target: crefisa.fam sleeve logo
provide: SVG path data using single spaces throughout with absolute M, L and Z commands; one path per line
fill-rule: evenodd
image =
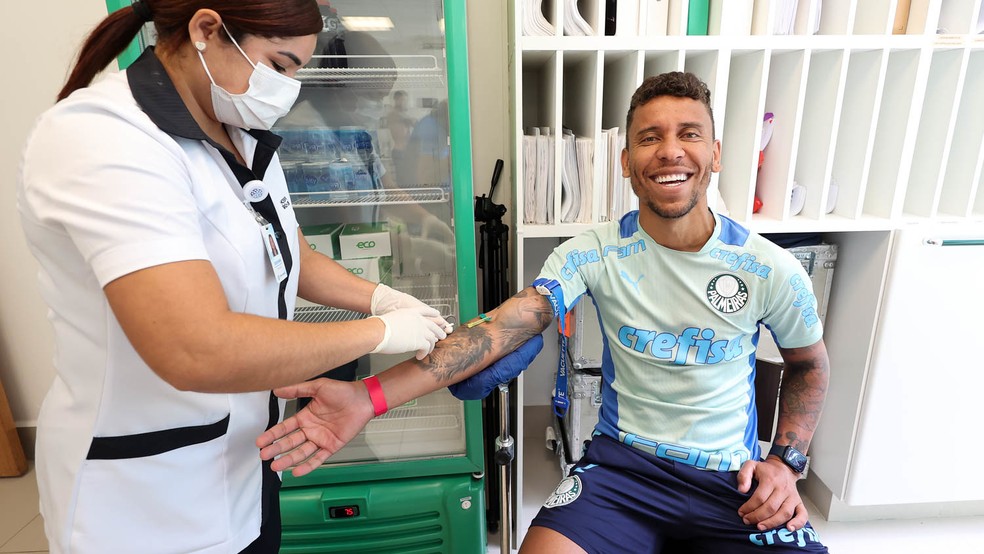
M 726 314 L 736 313 L 744 307 L 748 300 L 748 291 L 746 283 L 734 274 L 718 274 L 710 280 L 706 289 L 706 296 L 710 304 L 719 311 Z

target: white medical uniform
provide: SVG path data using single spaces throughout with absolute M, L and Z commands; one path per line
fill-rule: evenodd
M 103 287 L 117 278 L 144 268 L 186 260 L 208 260 L 215 268 L 232 311 L 271 317 L 291 317 L 299 274 L 297 228 L 281 166 L 274 152 L 280 139 L 269 132 L 229 130 L 250 168 L 261 151 L 272 160 L 262 179 L 281 225 L 280 250 L 286 250 L 289 273 L 282 291 L 267 255 L 259 225 L 243 203 L 241 183 L 191 118 L 151 49 L 125 73 L 115 74 L 64 99 L 40 117 L 25 149 L 17 202 L 29 245 L 40 264 L 39 281 L 54 329 L 56 378 L 44 401 L 39 418 L 36 463 L 42 512 L 51 552 L 140 553 L 237 553 L 258 537 L 261 523 L 261 461 L 254 441 L 283 411 L 268 391 L 242 394 L 208 394 L 176 390 L 146 366 L 125 336 L 104 295 Z

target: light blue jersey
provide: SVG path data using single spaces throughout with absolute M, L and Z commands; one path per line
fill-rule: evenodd
M 787 251 L 725 217 L 715 214 L 715 231 L 698 252 L 680 252 L 658 245 L 638 224 L 638 211 L 564 242 L 546 261 L 539 278 L 558 282 L 563 294 L 554 294 L 557 312 L 573 307 L 585 293 L 594 297 L 604 340 L 603 368 L 603 400 L 596 431 L 630 444 L 652 445 L 659 455 L 711 470 L 737 471 L 746 460 L 760 458 L 754 397 L 755 357 L 760 322 L 768 327 L 781 348 L 809 347 L 821 339 L 822 332 L 811 284 L 800 263 Z

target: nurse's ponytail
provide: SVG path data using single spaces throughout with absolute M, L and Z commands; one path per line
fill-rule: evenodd
M 189 42 L 188 24 L 199 9 L 211 9 L 219 14 L 237 41 L 244 34 L 282 38 L 311 35 L 322 31 L 324 23 L 316 0 L 141 0 L 109 15 L 92 31 L 83 44 L 77 61 L 66 83 L 58 96 L 58 100 L 64 99 L 77 89 L 84 88 L 124 50 L 137 35 L 146 22 L 154 21 L 158 50 L 174 51 Z
M 120 55 L 137 35 L 147 20 L 148 12 L 141 12 L 148 9 L 147 0 L 143 0 L 136 5 L 118 10 L 106 17 L 88 36 L 82 46 L 76 63 L 65 84 L 57 96 L 57 100 L 62 100 L 78 89 L 88 86 L 96 75 L 108 66 L 116 57 Z

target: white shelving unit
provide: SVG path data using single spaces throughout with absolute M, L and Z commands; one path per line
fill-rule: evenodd
M 553 36 L 522 36 L 522 0 L 510 1 L 513 156 L 515 282 L 521 287 L 543 262 L 543 250 L 604 220 L 598 205 L 605 186 L 593 186 L 592 224 L 524 225 L 522 134 L 528 127 L 571 128 L 576 135 L 594 138 L 596 160 L 600 158 L 602 129 L 623 127 L 630 96 L 645 77 L 670 70 L 692 71 L 710 86 L 716 135 L 722 142 L 722 171 L 711 180 L 722 202 L 711 205 L 756 232 L 822 232 L 838 242 L 841 252 L 825 335 L 833 366 L 826 413 L 814 445 L 813 471 L 836 495 L 847 486 L 853 444 L 888 266 L 894 230 L 914 224 L 945 222 L 984 223 L 984 90 L 984 35 L 979 34 L 983 0 L 912 0 L 906 35 L 891 34 L 898 0 L 799 0 L 794 35 L 771 35 L 779 1 L 737 0 L 752 10 L 750 35 L 680 36 L 687 22 L 687 0 L 670 0 L 668 36 L 603 36 L 604 0 L 578 0 L 578 10 L 596 32 L 596 36 L 563 36 L 564 1 L 544 1 L 544 12 L 556 31 Z M 775 113 L 775 130 L 761 169 L 757 169 L 763 113 Z M 549 403 L 549 389 L 520 382 L 520 406 Z M 560 214 L 562 141 L 555 140 L 554 214 Z M 806 204 L 800 214 L 791 215 L 789 199 L 794 182 L 807 188 Z M 810 12 L 820 6 L 819 33 L 809 35 Z M 595 165 L 593 182 L 602 184 L 606 169 Z M 517 475 L 517 505 L 522 506 L 523 476 Z M 823 442 L 846 448 L 828 454 Z M 763 202 L 760 212 L 752 213 L 755 195 Z M 523 452 L 518 452 L 517 467 L 523 468 Z M 523 429 L 521 412 L 516 428 Z

